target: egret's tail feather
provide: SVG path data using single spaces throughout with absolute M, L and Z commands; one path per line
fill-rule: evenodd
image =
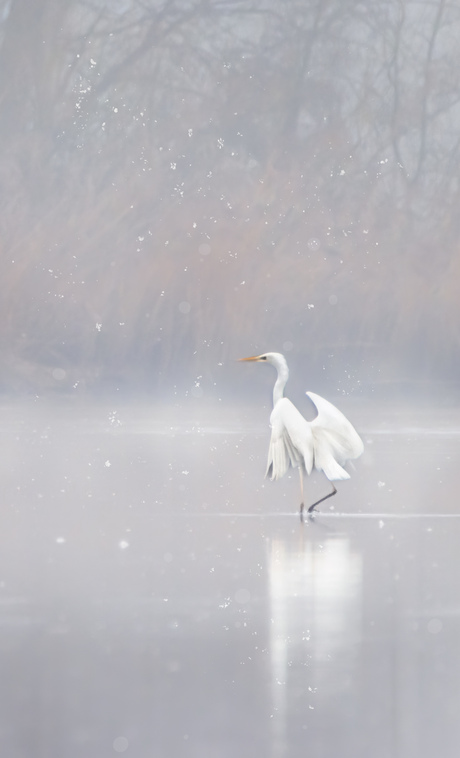
M 349 474 L 334 458 L 330 457 L 327 461 L 319 461 L 315 459 L 315 468 L 322 470 L 326 476 L 330 481 L 339 480 L 343 480 L 351 478 Z

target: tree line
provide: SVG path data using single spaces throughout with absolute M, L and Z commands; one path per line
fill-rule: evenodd
M 359 370 L 367 379 L 454 378 L 459 364 L 458 205 L 460 167 L 459 8 L 442 0 L 427 2 L 335 0 L 219 0 L 8 0 L 0 3 L 0 202 L 2 290 L 0 328 L 3 389 L 87 386 L 121 382 L 162 387 L 203 376 L 211 387 L 219 364 L 250 350 L 280 349 L 288 343 L 319 375 L 326 360 L 336 355 L 338 371 Z

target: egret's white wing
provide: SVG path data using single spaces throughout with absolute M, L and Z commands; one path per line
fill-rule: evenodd
M 270 417 L 270 424 L 272 428 L 266 475 L 274 479 L 279 479 L 286 473 L 290 466 L 296 467 L 300 465 L 304 466 L 309 475 L 313 466 L 313 440 L 311 426 L 303 417 L 289 399 L 283 397 L 276 404 Z
M 314 442 L 314 462 L 315 468 L 322 470 L 330 480 L 349 478 L 349 474 L 342 467 L 347 460 L 354 459 L 360 456 L 363 451 L 363 442 L 352 425 L 348 420 L 335 406 L 315 393 L 306 392 L 315 405 L 318 411 L 318 415 L 310 424 Z

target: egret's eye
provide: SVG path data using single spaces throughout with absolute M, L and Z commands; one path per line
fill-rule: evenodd
M 261 356 L 260 360 L 267 360 L 266 356 Z

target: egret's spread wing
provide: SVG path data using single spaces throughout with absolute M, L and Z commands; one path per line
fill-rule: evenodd
M 354 459 L 360 456 L 363 451 L 363 442 L 352 425 L 344 415 L 333 405 L 323 398 L 311 392 L 306 392 L 318 409 L 318 415 L 310 424 L 314 442 L 314 462 L 315 468 L 323 470 L 329 480 L 349 478 L 349 474 L 342 467 L 347 460 Z
M 300 465 L 304 466 L 308 474 L 311 472 L 313 464 L 313 441 L 311 427 L 288 398 L 282 398 L 276 403 L 270 418 L 270 424 L 272 429 L 266 475 L 274 479 L 279 479 L 286 473 L 290 466 L 296 467 Z

